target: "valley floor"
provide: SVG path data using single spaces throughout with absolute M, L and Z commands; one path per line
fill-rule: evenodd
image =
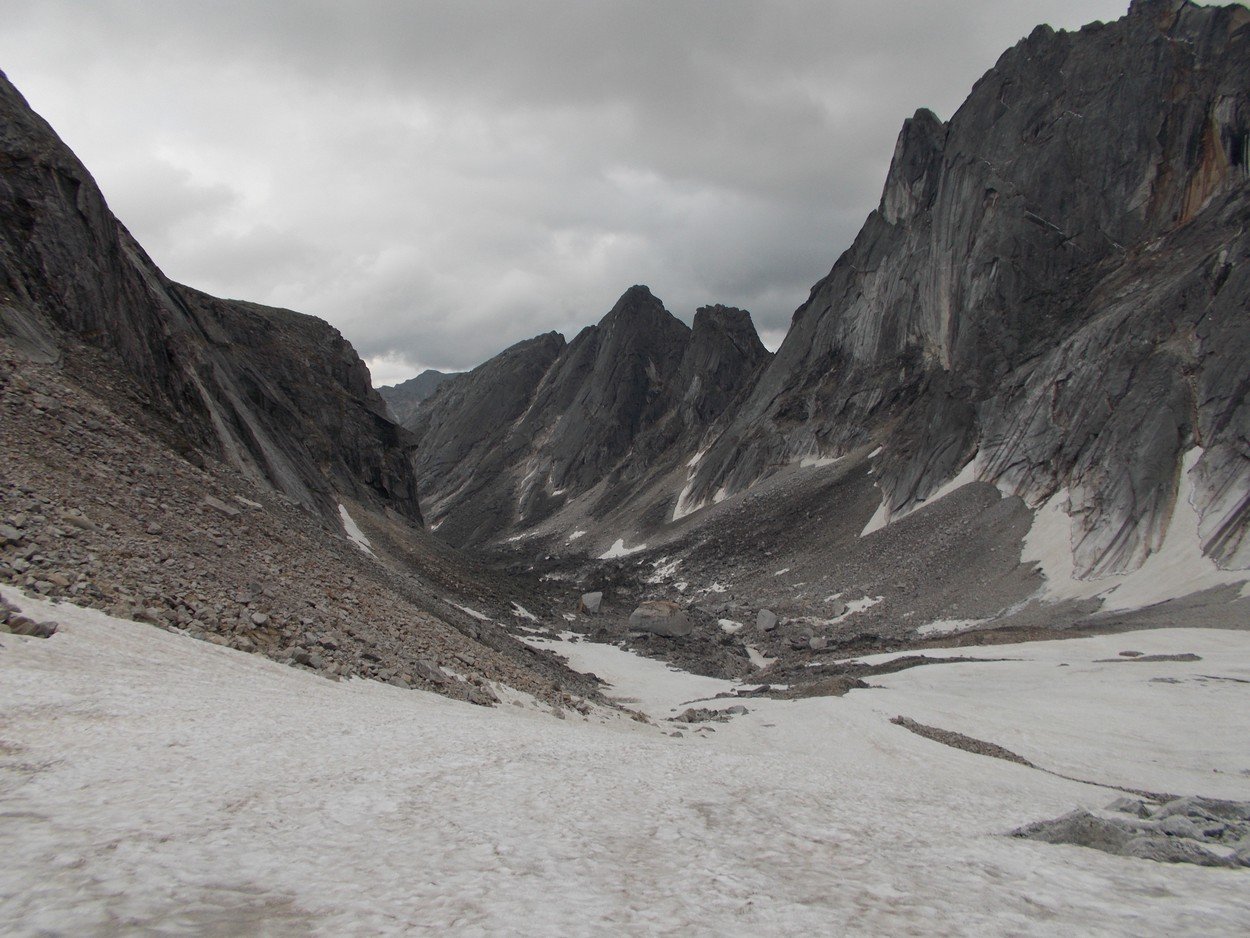
M 3 595 L 62 628 L 49 640 L 0 635 L 0 930 L 6 934 L 324 934 L 431 933 L 547 935 L 615 934 L 1245 934 L 1250 928 L 1250 871 L 1171 865 L 1004 837 L 1020 825 L 1082 807 L 1100 809 L 1121 793 L 931 742 L 889 722 L 895 714 L 1000 744 L 1046 769 L 1094 782 L 1182 794 L 1250 800 L 1250 631 L 1156 630 L 1074 640 L 958 650 L 958 654 L 1008 660 L 922 666 L 874 678 L 875 687 L 838 698 L 720 700 L 695 706 L 745 705 L 750 713 L 703 729 L 665 719 L 732 686 L 588 642 L 544 642 L 613 684 L 608 691 L 656 721 L 639 723 L 606 708 L 556 719 L 547 706 L 499 687 L 506 704 L 493 710 L 357 679 L 336 683 L 268 660 L 92 611 L 33 601 L 5 587 Z M 1198 661 L 1130 661 L 1123 652 L 1199 655 Z

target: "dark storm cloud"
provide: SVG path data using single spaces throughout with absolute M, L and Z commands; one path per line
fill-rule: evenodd
M 469 367 L 510 343 L 549 328 L 571 331 L 600 317 L 628 285 L 647 282 L 675 313 L 687 319 L 704 302 L 748 307 L 766 336 L 779 341 L 793 311 L 875 206 L 899 125 L 920 105 L 947 117 L 1001 52 L 1042 21 L 1068 28 L 1122 14 L 1125 0 L 894 2 L 438 2 L 9 2 L 0 0 L 0 65 L 92 169 L 115 210 L 170 275 L 210 291 L 315 312 L 339 326 L 387 382 L 426 366 Z

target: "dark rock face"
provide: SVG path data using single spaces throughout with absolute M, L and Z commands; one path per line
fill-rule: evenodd
M 539 384 L 566 347 L 563 337 L 554 332 L 514 345 L 486 363 L 443 384 L 413 417 L 409 425 L 419 440 L 417 463 L 427 517 L 434 519 L 441 536 L 455 544 L 482 541 L 505 526 L 517 510 L 510 477 L 519 461 L 526 456 L 526 442 L 512 430 L 530 407 Z
M 1097 574 L 1133 568 L 1160 542 L 1176 498 L 1183 454 L 1202 446 L 1192 478 L 1205 551 L 1223 565 L 1250 565 L 1250 422 L 1244 380 L 1249 342 L 1250 163 L 1250 10 L 1160 0 L 1134 3 L 1127 18 L 1065 34 L 1042 27 L 1002 56 L 947 125 L 924 110 L 904 124 L 880 205 L 795 318 L 782 348 L 698 467 L 692 495 L 699 500 L 720 488 L 739 491 L 779 464 L 811 452 L 836 454 L 873 439 L 885 444 L 878 481 L 890 511 L 906 510 L 978 455 L 978 476 L 1009 488 L 1035 504 L 1065 490 L 1069 495 L 1078 572 Z
M 419 519 L 411 435 L 388 419 L 383 401 L 371 388 L 367 369 L 337 330 L 314 318 L 258 305 L 216 299 L 169 281 L 110 212 L 88 171 L 2 75 L 0 77 L 0 331 L 35 360 L 49 361 L 60 354 L 59 334 L 68 333 L 114 356 L 153 416 L 166 422 L 166 438 L 178 451 L 220 458 L 311 509 L 333 516 L 337 492 L 392 508 Z
M 444 373 L 430 368 L 415 377 L 397 385 L 378 387 L 378 392 L 389 407 L 392 415 L 398 423 L 405 424 L 411 421 L 423 402 L 429 398 L 437 388 L 450 379 L 459 376 L 462 372 Z
M 620 502 L 657 469 L 677 461 L 684 446 L 697 441 L 726 409 L 743 396 L 768 357 L 745 311 L 716 306 L 699 310 L 692 330 L 670 314 L 645 286 L 636 286 L 627 291 L 598 325 L 585 328 L 567 346 L 556 333 L 521 343 L 464 376 L 449 381 L 432 396 L 409 424 L 422 442 L 418 464 L 429 515 L 442 521 L 440 535 L 457 544 L 482 543 L 509 529 L 537 523 L 570 500 L 593 491 L 597 511 Z

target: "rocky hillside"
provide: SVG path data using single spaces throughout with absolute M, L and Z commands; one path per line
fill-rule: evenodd
M 662 538 L 664 525 L 747 490 L 786 466 L 824 463 L 877 449 L 874 530 L 914 509 L 953 478 L 991 482 L 1035 508 L 1046 505 L 1068 515 L 1076 574 L 1094 576 L 1135 569 L 1162 543 L 1177 502 L 1183 464 L 1190 466 L 1204 552 L 1225 567 L 1250 565 L 1250 418 L 1244 378 L 1250 343 L 1250 233 L 1250 11 L 1243 6 L 1201 7 L 1178 0 L 1140 0 L 1118 21 L 1061 33 L 1042 26 L 1000 58 L 948 122 L 923 109 L 903 125 L 880 202 L 854 241 L 796 314 L 784 344 L 771 360 L 741 328 L 746 315 L 706 312 L 705 325 L 725 338 L 699 372 L 729 378 L 715 391 L 691 388 L 679 362 L 684 333 L 635 289 L 621 301 L 648 318 L 644 351 L 599 344 L 623 320 L 620 308 L 569 346 L 532 400 L 516 401 L 517 431 L 534 445 L 513 447 L 505 463 L 518 466 L 501 491 L 474 482 L 473 458 L 447 469 L 425 464 L 432 512 L 460 543 L 531 526 L 559 508 L 568 526 L 626 525 Z M 425 425 L 453 425 L 472 438 L 482 425 L 458 419 L 451 397 L 432 400 Z M 684 406 L 690 393 L 705 394 L 705 406 Z
M 441 386 L 409 423 L 420 441 L 417 463 L 425 511 L 441 536 L 456 544 L 481 544 L 507 531 L 532 526 L 578 498 L 587 498 L 601 512 L 629 498 L 638 484 L 663 467 L 668 467 L 741 397 L 770 356 L 759 340 L 747 312 L 718 306 L 699 309 L 692 329 L 673 316 L 645 286 L 630 288 L 598 324 L 584 329 L 568 344 L 555 332 L 516 345 L 478 368 Z
M 562 709 L 597 695 L 594 682 L 513 638 L 502 625 L 516 620 L 523 603 L 549 613 L 532 584 L 495 573 L 428 536 L 421 526 L 411 434 L 391 421 L 362 361 L 339 333 L 323 321 L 293 312 L 212 297 L 167 280 L 113 216 L 84 166 L 0 76 L 0 522 L 0 581 L 44 598 L 71 601 L 336 678 L 364 677 L 490 706 L 507 686 Z M 0 632 L 12 631 L 9 610 L 0 608 Z
M 382 399 L 371 388 L 368 371 L 350 345 L 326 322 L 296 313 L 210 297 L 169 281 L 113 215 L 88 171 L 0 73 L 0 332 L 41 360 L 56 360 L 68 335 L 108 353 L 162 426 L 168 443 L 185 454 L 220 460 L 325 517 L 335 517 L 339 493 L 419 519 L 411 437 L 389 419 Z
M 401 424 L 409 422 L 425 400 L 429 398 L 440 385 L 451 378 L 459 376 L 460 372 L 446 373 L 431 369 L 427 369 L 415 377 L 396 385 L 378 387 L 378 392 L 386 403 L 394 419 Z

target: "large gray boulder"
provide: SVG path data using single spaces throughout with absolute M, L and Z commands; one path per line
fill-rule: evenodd
M 641 603 L 630 615 L 629 624 L 631 628 L 666 637 L 675 638 L 685 637 L 693 631 L 694 624 L 678 604 L 667 600 L 654 600 Z
M 597 614 L 601 607 L 603 596 L 603 591 L 595 591 L 582 594 L 579 604 L 579 611 L 589 614 Z

